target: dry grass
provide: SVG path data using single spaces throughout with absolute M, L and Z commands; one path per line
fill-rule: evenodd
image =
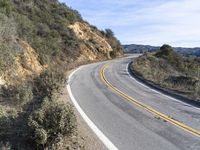
M 198 76 L 198 69 L 195 68 L 196 65 L 198 68 L 198 62 L 193 59 L 187 58 L 182 58 L 181 60 L 182 68 L 177 67 L 174 63 L 170 63 L 167 59 L 159 58 L 158 56 L 157 58 L 155 53 L 151 53 L 153 54 L 147 54 L 140 57 L 133 63 L 132 68 L 141 76 L 145 79 L 151 81 L 160 86 L 177 92 L 179 93 L 187 96 L 194 99 L 200 99 L 200 91 L 199 84 L 200 80 Z M 192 68 L 190 68 L 186 67 L 188 66 L 193 66 L 194 70 L 188 70 Z

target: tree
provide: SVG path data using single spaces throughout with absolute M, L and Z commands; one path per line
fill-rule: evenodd
M 173 52 L 173 48 L 169 45 L 165 44 L 164 45 L 160 47 L 160 54 L 162 54 L 164 56 L 168 56 Z
M 105 29 L 107 39 L 108 38 L 113 38 L 114 36 L 114 32 L 110 29 Z
M 170 45 L 165 44 L 159 48 L 161 49 L 154 55 L 157 57 L 163 58 L 167 60 L 171 60 L 172 58 L 173 53 L 173 49 Z

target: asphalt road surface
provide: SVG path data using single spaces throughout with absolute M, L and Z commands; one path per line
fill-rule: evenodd
M 139 82 L 132 77 L 130 75 L 127 71 L 127 66 L 134 58 L 124 58 L 92 64 L 84 66 L 75 72 L 70 78 L 68 85 L 75 100 L 85 114 L 92 122 L 114 146 L 115 149 L 126 150 L 200 150 L 200 109 L 188 104 L 169 97 L 150 89 Z M 108 148 L 112 149 L 111 147 L 107 146 Z

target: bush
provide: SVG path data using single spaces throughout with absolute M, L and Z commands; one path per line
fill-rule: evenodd
M 113 50 L 110 54 L 111 57 L 114 58 L 123 53 L 123 49 L 119 40 L 117 40 L 117 39 L 114 35 L 113 31 L 110 29 L 106 29 L 105 32 L 101 31 L 102 36 L 105 36 L 107 40 L 108 44 L 109 43 Z
M 6 14 L 9 15 L 10 15 L 10 14 L 12 10 L 12 6 L 13 8 L 11 1 L 9 0 L 1 0 L 0 3 L 0 10 L 1 12 Z
M 158 58 L 162 58 L 168 61 L 168 63 L 175 67 L 177 68 L 175 69 L 182 70 L 184 69 L 183 62 L 182 64 L 183 60 L 182 58 L 177 52 L 176 53 L 170 45 L 168 45 L 165 44 L 159 48 L 161 49 L 154 55 Z
M 110 29 L 105 29 L 105 33 L 107 38 L 113 38 L 114 36 L 114 32 Z
M 17 87 L 17 91 L 16 94 L 14 98 L 18 104 L 22 105 L 23 106 L 24 105 L 33 99 L 33 97 L 32 88 L 29 86 L 23 86 L 18 88 Z
M 66 78 L 64 74 L 64 73 L 56 71 L 52 71 L 48 70 L 44 72 L 41 75 L 35 79 L 34 84 L 34 90 L 38 96 L 42 97 L 42 98 L 47 96 L 47 97 L 51 98 L 55 96 L 59 93 L 60 93 L 62 88 L 64 87 L 66 82 Z
M 8 71 L 8 67 L 11 68 L 13 67 L 14 63 L 14 55 L 11 51 L 7 44 L 3 43 L 0 43 L 0 77 L 7 69 Z
M 33 22 L 33 21 L 30 20 L 27 16 L 23 15 L 15 14 L 15 19 L 17 23 L 17 32 L 20 38 L 21 38 L 31 44 L 33 43 L 33 40 L 36 34 L 36 28 Z
M 4 14 L 0 13 L 0 21 L 1 19 L 0 24 L 0 42 L 5 42 L 5 40 L 10 41 L 8 40 L 12 39 L 13 36 L 16 36 L 16 25 L 14 19 L 12 17 L 8 17 Z
M 6 140 L 4 139 L 8 136 L 10 136 L 10 134 L 12 131 L 11 132 L 12 128 L 13 123 L 14 125 L 14 120 L 18 117 L 18 113 L 17 112 L 14 108 L 10 108 L 5 106 L 1 106 L 0 104 L 0 139 L 1 141 Z
M 15 37 L 17 33 L 16 32 L 16 26 L 13 18 L 11 17 L 9 18 L 5 15 L 1 13 L 0 14 L 0 49 L 0 75 L 7 70 L 13 68 L 14 64 L 14 57 L 17 52 L 21 50 L 17 43 L 16 42 Z
M 3 86 L 1 89 L 0 98 L 1 96 L 7 100 L 8 103 L 10 101 L 11 103 L 17 105 L 15 104 L 22 106 L 26 104 L 33 99 L 32 87 L 27 85 L 15 86 L 10 86 L 12 85 L 8 86 Z
M 164 45 L 160 47 L 160 49 L 155 55 L 158 57 L 166 58 L 170 56 L 172 54 L 173 50 L 173 49 L 170 45 L 164 44 Z
M 38 145 L 43 145 L 47 143 L 47 134 L 46 130 L 45 130 L 42 128 L 36 128 L 34 134 L 35 141 L 37 144 Z
M 46 97 L 43 102 L 40 108 L 37 110 L 29 117 L 28 122 L 28 126 L 30 130 L 29 140 L 34 140 L 35 144 L 35 146 L 40 147 L 45 147 L 45 146 L 53 144 L 58 136 L 69 136 L 73 134 L 75 132 L 76 128 L 76 120 L 71 106 L 69 105 L 63 104 L 59 104 L 51 100 L 51 101 Z

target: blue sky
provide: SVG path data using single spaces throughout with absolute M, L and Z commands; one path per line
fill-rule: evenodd
M 200 47 L 200 0 L 61 0 L 59 1 L 64 2 L 69 6 L 79 11 L 85 20 L 101 29 L 109 28 L 113 30 L 117 38 L 124 44 L 133 44 L 131 43 L 140 44 L 161 45 L 165 43 L 169 44 L 173 46 L 194 47 Z

